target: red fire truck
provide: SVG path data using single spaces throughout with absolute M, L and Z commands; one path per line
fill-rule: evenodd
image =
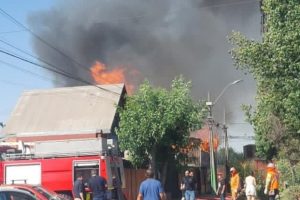
M 94 151 L 76 152 L 72 150 L 72 152 L 66 152 L 66 149 L 77 144 L 82 143 L 88 144 L 91 146 L 86 146 L 89 150 L 97 148 L 94 144 L 99 144 L 98 138 L 91 141 L 86 140 L 78 141 L 59 141 L 45 142 L 27 145 L 27 152 L 21 151 L 17 153 L 18 149 L 13 153 L 9 153 L 6 149 L 6 153 L 2 153 L 2 158 L 0 162 L 0 182 L 3 184 L 16 184 L 23 183 L 37 185 L 41 185 L 46 188 L 61 194 L 68 196 L 72 196 L 72 187 L 78 173 L 83 175 L 84 182 L 87 182 L 90 177 L 91 171 L 93 169 L 97 169 L 100 175 L 106 178 L 108 185 L 108 190 L 110 195 L 117 196 L 117 199 L 123 199 L 122 194 L 122 188 L 125 188 L 125 179 L 124 174 L 123 161 L 121 157 L 114 156 L 109 152 Z M 50 152 L 48 150 L 47 154 L 41 150 L 50 146 L 56 147 L 56 151 L 60 151 L 59 147 L 64 146 L 65 154 Z M 28 146 L 31 146 L 31 150 L 35 152 L 28 152 Z

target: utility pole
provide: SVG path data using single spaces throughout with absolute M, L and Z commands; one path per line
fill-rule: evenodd
M 214 151 L 214 144 L 213 137 L 214 139 L 213 128 L 214 124 L 213 113 L 212 111 L 213 107 L 218 101 L 226 91 L 226 90 L 232 86 L 241 82 L 243 80 L 235 80 L 224 87 L 223 89 L 214 101 L 212 101 L 210 100 L 210 96 L 208 93 L 208 99 L 206 103 L 208 110 L 207 122 L 209 127 L 209 140 L 210 160 L 210 174 L 211 186 L 214 192 L 216 193 L 217 187 L 217 181 L 216 172 L 217 172 L 215 160 Z M 226 136 L 227 134 L 227 127 L 226 129 Z M 227 161 L 228 159 L 228 154 L 226 159 Z
M 228 157 L 228 139 L 227 130 L 228 128 L 225 123 L 224 123 L 222 128 L 224 133 L 224 146 L 225 162 L 225 184 L 227 189 L 230 187 L 228 187 L 229 185 L 229 172 Z
M 214 136 L 213 131 L 214 120 L 212 114 L 213 101 L 212 103 L 210 100 L 209 94 L 208 96 L 208 102 L 207 100 L 206 105 L 208 108 L 208 112 L 207 121 L 209 128 L 209 141 L 210 159 L 210 178 L 211 186 L 214 192 L 216 193 L 217 191 L 217 186 L 216 167 L 214 151 L 214 144 L 213 140 Z

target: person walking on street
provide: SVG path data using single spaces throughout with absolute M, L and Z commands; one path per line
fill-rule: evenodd
M 146 171 L 146 180 L 145 180 L 140 184 L 139 193 L 137 197 L 137 200 L 166 200 L 166 196 L 162 187 L 161 182 L 155 179 L 154 178 L 154 171 L 153 173 L 152 169 L 149 169 L 147 170 Z
M 185 200 L 195 200 L 195 195 L 196 185 L 197 187 L 196 182 L 196 180 L 195 180 L 193 171 L 190 171 L 189 174 L 188 178 L 187 176 L 187 181 L 185 183 Z
M 180 200 L 185 200 L 185 194 L 186 188 L 186 184 L 188 180 L 189 175 L 189 171 L 187 169 L 185 172 L 185 175 L 182 180 L 180 185 L 180 189 L 182 192 L 182 199 Z
M 230 182 L 231 196 L 232 200 L 236 200 L 238 195 L 238 192 L 240 188 L 240 177 L 237 171 L 233 166 L 230 170 L 231 176 Z
M 256 196 L 256 179 L 255 179 L 253 171 L 251 171 L 249 177 L 248 175 L 245 179 L 245 191 L 247 199 L 248 200 L 255 200 Z
M 220 195 L 220 200 L 225 200 L 226 191 L 225 188 L 225 181 L 221 174 L 219 174 L 218 177 L 218 184 L 217 195 Z
M 88 185 L 90 190 L 91 190 L 93 198 L 93 200 L 106 200 L 107 198 L 107 192 L 106 194 L 107 187 L 107 183 L 105 179 L 101 176 L 97 175 L 97 171 L 96 169 L 92 169 L 91 172 L 91 178 L 89 180 Z
M 83 181 L 83 176 L 80 174 L 78 174 L 73 186 L 73 192 L 74 200 L 84 200 L 83 191 L 84 189 L 82 179 Z
M 268 195 L 268 199 L 270 200 L 274 200 L 277 198 L 275 197 L 279 195 L 279 176 L 278 172 L 277 172 L 274 164 L 273 163 L 269 163 L 267 166 L 267 172 L 264 194 Z

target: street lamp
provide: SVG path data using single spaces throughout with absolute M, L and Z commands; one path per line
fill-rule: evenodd
M 215 159 L 214 155 L 213 138 L 214 137 L 213 132 L 213 128 L 214 122 L 212 114 L 212 109 L 213 107 L 218 101 L 221 97 L 226 91 L 226 90 L 232 86 L 241 82 L 243 80 L 235 80 L 224 87 L 220 94 L 219 94 L 215 100 L 216 101 L 210 101 L 210 99 L 208 96 L 208 102 L 207 100 L 206 105 L 208 108 L 208 113 L 207 120 L 209 128 L 209 134 L 210 160 L 210 172 L 211 184 L 212 188 L 216 193 L 217 187 L 216 174 Z M 227 159 L 228 153 L 227 151 L 226 154 L 226 159 Z M 226 128 L 226 132 L 227 134 L 227 130 Z M 226 164 L 227 164 L 227 160 L 226 160 Z M 227 173 L 226 171 L 226 175 L 227 177 Z

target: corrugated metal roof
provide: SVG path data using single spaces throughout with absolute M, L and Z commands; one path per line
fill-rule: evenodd
M 124 89 L 124 84 L 112 84 L 110 85 L 88 86 L 70 87 L 41 90 L 27 91 L 22 94 L 2 132 L 7 135 L 25 136 L 42 135 L 48 134 L 47 135 L 94 133 L 102 131 L 105 133 L 109 132 L 112 127 L 112 124 L 115 117 L 117 106 L 121 98 L 122 93 Z M 99 87 L 104 89 L 97 88 Z

